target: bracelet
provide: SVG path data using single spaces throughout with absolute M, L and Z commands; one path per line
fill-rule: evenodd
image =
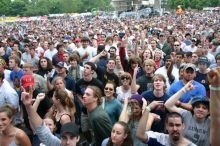
M 210 90 L 215 91 L 220 91 L 220 86 L 214 87 L 210 85 L 210 87 L 209 85 Z
M 151 111 L 151 108 L 148 106 L 147 105 L 145 109 L 149 112 Z

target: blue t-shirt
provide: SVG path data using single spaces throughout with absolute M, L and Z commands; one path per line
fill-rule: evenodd
M 193 81 L 192 84 L 194 85 L 195 89 L 192 90 L 185 93 L 180 97 L 180 101 L 184 103 L 188 103 L 193 97 L 198 96 L 206 96 L 206 90 L 204 86 L 198 82 L 197 81 Z M 182 88 L 185 86 L 182 80 L 179 81 L 172 84 L 169 91 L 169 95 L 170 97 L 180 90 Z

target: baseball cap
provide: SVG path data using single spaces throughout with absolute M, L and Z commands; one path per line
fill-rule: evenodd
M 68 133 L 73 134 L 71 135 L 78 136 L 79 134 L 79 129 L 75 123 L 74 122 L 70 122 L 65 124 L 61 127 L 61 136 L 63 136 L 63 134 Z
M 209 61 L 207 57 L 206 56 L 202 56 L 198 58 L 198 63 L 204 63 L 209 64 Z
M 209 105 L 209 98 L 206 96 L 195 96 L 194 98 L 193 96 L 191 103 L 193 107 L 194 107 L 196 103 L 201 102 L 199 103 L 204 103 L 205 105 Z
M 65 65 L 67 64 L 63 62 L 59 62 L 57 65 L 57 67 L 68 69 L 67 65 Z
M 190 69 L 189 68 L 193 69 L 194 73 L 196 70 L 196 66 L 194 64 L 190 63 L 186 64 L 185 63 L 184 70 Z
M 34 81 L 34 77 L 33 76 L 28 74 L 29 75 L 24 75 L 21 79 L 21 86 L 25 87 L 23 88 L 30 87 L 34 87 L 35 82 Z
M 143 97 L 142 96 L 138 94 L 135 94 L 131 96 L 130 100 L 133 100 L 131 99 L 138 101 L 139 104 L 142 108 L 143 103 L 142 99 Z

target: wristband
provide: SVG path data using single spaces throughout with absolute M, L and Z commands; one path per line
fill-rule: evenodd
M 210 90 L 215 91 L 220 91 L 220 86 L 214 87 L 210 85 L 210 87 L 209 85 Z
M 151 111 L 151 108 L 148 106 L 147 105 L 145 109 L 149 112 Z

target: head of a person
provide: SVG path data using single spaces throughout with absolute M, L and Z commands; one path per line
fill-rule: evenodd
M 56 123 L 54 118 L 47 116 L 49 117 L 45 117 L 43 120 L 47 127 L 50 129 L 51 133 L 54 133 L 56 130 L 56 124 L 54 123 Z
M 180 51 L 176 53 L 175 62 L 177 64 L 181 64 L 183 59 L 184 55 L 182 51 Z
M 187 63 L 191 63 L 192 61 L 192 52 L 185 52 L 184 55 L 184 62 Z
M 66 63 L 64 62 L 59 62 L 56 66 L 57 71 L 58 75 L 62 75 L 67 73 L 67 68 L 68 68 Z
M 4 70 L 6 66 L 6 63 L 4 59 L 2 58 L 0 58 L 0 72 L 3 72 L 4 74 Z
M 64 52 L 63 56 L 63 60 L 65 63 L 69 63 L 69 58 L 70 56 L 68 52 Z
M 180 42 L 176 41 L 174 43 L 174 49 L 176 52 L 181 51 L 181 47 Z
M 69 58 L 70 65 L 74 68 L 76 68 L 80 62 L 80 57 L 76 54 L 72 54 Z
M 152 59 L 148 59 L 144 61 L 144 69 L 146 74 L 149 75 L 153 74 L 156 68 L 156 64 L 154 60 Z
M 127 52 L 128 58 L 130 58 L 134 56 L 134 51 L 130 49 L 128 49 Z
M 29 63 L 25 63 L 23 66 L 23 73 L 26 74 L 33 74 L 33 65 Z
M 56 48 L 58 52 L 64 52 L 64 47 L 65 47 L 63 43 L 61 43 L 57 45 Z
M 183 135 L 183 131 L 185 127 L 185 125 L 184 125 L 182 116 L 179 113 L 173 112 L 169 113 L 168 113 L 165 120 L 165 126 L 170 138 L 173 142 L 176 142 L 180 140 Z
M 94 73 L 96 69 L 96 65 L 94 63 L 90 62 L 86 62 L 84 65 L 83 76 L 86 77 L 92 77 L 92 76 Z
M 166 89 L 166 77 L 165 79 L 164 75 L 160 74 L 156 74 L 155 76 L 154 74 L 153 81 L 153 90 L 158 90 L 159 91 L 163 90 L 165 93 Z
M 220 67 L 220 53 L 216 54 L 215 58 L 217 66 Z
M 5 131 L 12 123 L 13 117 L 16 111 L 11 105 L 6 105 L 8 104 L 1 106 L 0 109 L 0 131 L 1 133 Z
M 191 102 L 192 106 L 192 110 L 193 108 L 192 112 L 195 118 L 199 120 L 203 120 L 207 118 L 209 115 L 209 98 L 206 96 L 197 96 L 193 97 Z
M 58 76 L 53 80 L 53 84 L 55 88 L 56 89 L 65 89 L 65 81 L 63 77 Z
M 77 142 L 78 143 L 80 139 L 80 135 L 78 126 L 73 122 L 68 122 L 70 123 L 64 123 L 66 124 L 62 125 L 61 130 L 61 146 L 77 146 Z
M 143 97 L 142 96 L 138 94 L 135 94 L 131 96 L 129 100 L 129 103 L 131 107 L 131 111 L 132 111 L 134 117 L 140 117 L 141 116 L 143 103 L 142 99 Z
M 206 71 L 209 66 L 209 63 L 210 65 L 208 58 L 206 56 L 202 56 L 198 58 L 198 62 L 197 60 L 199 70 L 204 71 Z
M 110 58 L 109 60 L 108 58 L 108 61 L 106 65 L 108 71 L 114 71 L 116 63 L 114 58 Z
M 106 97 L 114 97 L 115 95 L 116 90 L 116 86 L 114 82 L 107 82 L 104 89 L 104 93 Z
M 102 93 L 101 89 L 99 87 L 95 86 L 88 86 L 85 91 L 84 95 L 83 96 L 83 102 L 85 106 L 96 105 L 101 105 L 102 101 L 101 102 Z
M 21 81 L 21 85 L 25 90 L 27 92 L 32 92 L 34 89 L 35 84 L 35 80 L 33 76 L 34 75 L 28 74 L 26 74 L 22 76 Z
M 57 89 L 54 91 L 53 98 L 52 96 L 53 103 L 55 106 L 62 105 L 64 107 L 68 107 L 72 108 L 74 105 L 72 100 L 69 96 L 68 92 L 64 89 Z
M 52 67 L 52 63 L 51 60 L 50 60 L 46 57 L 41 57 L 39 60 L 38 66 L 39 70 L 50 70 L 54 67 Z
M 141 61 L 140 57 L 136 56 L 131 56 L 133 57 L 129 58 L 129 64 L 130 64 L 132 69 L 134 69 L 136 67 L 140 66 L 141 62 Z
M 171 56 L 170 55 L 166 55 L 168 56 L 165 56 L 164 60 L 165 62 L 165 66 L 167 69 L 171 67 L 173 65 L 173 61 Z
M 131 135 L 131 133 L 129 128 L 127 124 L 128 123 L 126 123 L 122 121 L 119 121 L 115 123 L 113 127 L 111 132 L 111 136 L 109 140 L 107 145 L 115 145 L 128 146 L 132 144 L 133 142 Z
M 120 77 L 120 81 L 122 85 L 123 86 L 127 86 L 131 85 L 132 79 L 131 75 L 129 75 L 131 74 L 127 72 L 123 72 Z
M 191 40 L 191 34 L 190 33 L 186 33 L 185 36 L 186 40 Z
M 87 48 L 88 46 L 90 41 L 88 37 L 82 37 L 81 40 L 82 46 L 83 48 Z
M 150 42 L 152 49 L 156 49 L 157 48 L 157 44 L 156 40 L 153 40 Z
M 145 61 L 147 59 L 152 59 L 153 55 L 151 50 L 148 48 L 146 48 L 143 53 L 142 58 L 143 56 L 143 61 Z
M 20 62 L 21 62 L 20 58 L 16 56 L 13 56 L 9 57 L 9 67 L 10 69 L 14 69 L 15 67 L 19 67 L 20 66 Z
M 196 76 L 196 68 L 194 64 L 188 63 L 189 64 L 185 64 L 184 67 L 183 76 L 183 80 L 185 80 L 187 82 L 193 80 Z

